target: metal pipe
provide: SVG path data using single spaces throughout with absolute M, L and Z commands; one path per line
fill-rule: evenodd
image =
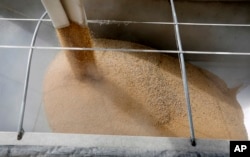
M 1 16 L 0 21 L 17 21 L 32 22 L 37 22 L 41 21 L 42 22 L 52 22 L 52 20 L 50 19 L 41 19 L 27 18 L 6 18 L 2 17 Z
M 177 17 L 173 0 L 170 0 L 172 12 L 173 18 L 175 25 L 175 31 L 177 46 L 179 51 L 180 51 L 179 55 L 181 70 L 183 84 L 186 101 L 188 113 L 189 126 L 190 130 L 191 138 L 191 145 L 195 146 L 196 144 L 195 140 L 194 125 L 193 127 L 192 113 L 191 109 L 189 93 L 188 84 L 186 73 L 185 62 L 183 52 L 182 45 L 181 41 L 180 36 Z
M 84 50 L 103 51 L 113 51 L 118 52 L 116 51 L 125 52 L 140 52 L 165 53 L 171 53 L 176 54 L 182 52 L 186 54 L 191 54 L 216 55 L 232 55 L 241 56 L 239 55 L 245 56 L 243 55 L 247 56 L 250 55 L 250 52 L 235 52 L 217 51 L 188 51 L 170 50 L 164 50 L 146 49 L 128 49 L 120 48 L 122 49 L 104 48 L 92 48 L 74 47 L 55 47 L 37 46 L 26 46 L 8 45 L 0 45 L 0 48 L 17 49 L 30 49 L 49 50 Z
M 126 24 L 124 25 L 131 24 L 144 24 L 161 25 L 173 25 L 177 24 L 180 25 L 197 26 L 212 26 L 229 27 L 250 27 L 250 24 L 235 24 L 217 23 L 201 23 L 179 22 L 176 23 L 172 22 L 163 22 L 145 21 L 128 21 L 110 20 L 87 20 L 88 23 L 99 24 L 108 24 Z M 41 20 L 39 19 L 18 18 L 0 18 L 0 21 L 18 21 L 35 22 Z M 52 22 L 52 20 L 50 19 L 43 19 L 40 21 L 45 22 Z
M 31 63 L 33 52 L 33 48 L 30 48 L 29 53 L 27 66 L 26 73 L 25 83 L 24 86 L 23 99 L 21 107 L 20 114 L 18 130 L 17 140 L 21 140 L 23 136 L 24 132 L 23 125 L 24 120 L 24 116 L 26 104 L 27 94 L 28 90 L 29 80 L 30 73 Z M 37 24 L 35 28 L 31 42 L 31 47 L 33 47 L 35 42 L 38 30 L 42 21 L 40 20 Z M 45 17 L 47 13 L 45 12 L 41 17 L 40 19 L 42 19 Z

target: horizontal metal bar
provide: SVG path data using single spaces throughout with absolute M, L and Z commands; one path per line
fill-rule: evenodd
M 35 22 L 40 22 L 38 21 L 46 22 L 52 22 L 52 20 L 50 19 L 45 19 L 39 20 L 41 19 L 36 19 L 22 18 L 0 18 L 0 21 L 20 21 Z
M 115 24 L 122 24 L 126 25 L 131 24 L 144 24 L 161 25 L 175 25 L 175 23 L 173 22 L 157 22 L 135 21 L 128 21 L 110 20 L 87 20 L 88 23 L 104 25 Z M 199 26 L 212 26 L 229 27 L 250 27 L 250 24 L 234 24 L 216 23 L 191 23 L 181 22 L 176 24 L 181 25 L 189 25 L 194 26 L 192 25 Z M 39 21 L 39 19 L 35 19 L 21 18 L 0 18 L 0 21 L 20 21 L 35 22 Z M 50 19 L 43 19 L 42 22 L 52 22 L 52 20 Z
M 133 24 L 146 24 L 163 25 L 176 25 L 174 24 L 181 25 L 188 25 L 205 26 L 217 26 L 234 27 L 250 27 L 250 24 L 229 24 L 217 23 L 219 24 L 215 23 L 190 23 L 176 22 L 178 23 L 170 22 L 148 22 L 132 21 L 125 21 L 109 20 L 88 20 L 88 23 L 102 24 L 106 25 L 111 24 L 126 24 L 124 25 Z
M 90 51 L 88 50 L 99 51 L 112 51 L 129 52 L 149 52 L 166 53 L 178 53 L 177 51 L 173 50 L 162 50 L 146 49 L 121 49 L 105 48 L 89 48 L 73 47 L 48 47 L 30 46 L 21 46 L 5 45 L 0 45 L 0 48 L 19 49 L 28 49 L 33 48 L 31 49 L 48 50 L 83 50 Z
M 184 53 L 189 54 L 203 54 L 218 55 L 250 55 L 250 52 L 231 52 L 217 51 L 183 51 Z
M 227 24 L 223 23 L 225 24 L 221 23 L 177 23 L 178 25 L 182 25 L 197 26 L 211 26 L 226 27 L 250 27 L 250 24 Z
M 121 49 L 103 48 L 90 48 L 72 47 L 52 47 L 34 46 L 26 46 L 8 45 L 0 45 L 0 49 L 31 49 L 29 48 L 40 50 L 85 50 L 104 51 L 111 51 L 130 52 L 146 52 L 165 53 L 177 53 L 175 54 L 182 52 L 186 54 L 202 54 L 219 55 L 250 55 L 250 52 L 235 52 L 217 51 L 187 51 L 169 50 L 164 50 L 146 49 Z
M 161 25 L 174 25 L 174 23 L 172 22 L 153 22 L 147 21 L 149 22 L 145 21 L 127 21 L 111 20 L 88 20 L 87 22 L 89 23 L 105 25 L 114 24 L 126 24 L 124 25 L 133 24 L 146 24 Z

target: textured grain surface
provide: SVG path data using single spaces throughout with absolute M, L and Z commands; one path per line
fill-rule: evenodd
M 44 84 L 44 100 L 47 114 L 51 128 L 56 132 L 88 133 L 101 134 L 144 135 L 157 136 L 175 136 L 188 137 L 189 133 L 186 110 L 180 73 L 178 60 L 172 57 L 163 54 L 143 53 L 107 52 L 95 52 L 94 55 L 99 78 L 83 75 L 81 80 L 77 79 L 73 73 L 66 56 L 62 51 L 55 59 L 50 66 L 47 73 Z M 246 134 L 243 122 L 242 111 L 233 94 L 229 91 L 224 83 L 215 76 L 196 67 L 187 63 L 187 69 L 195 130 L 198 137 L 210 138 L 241 139 L 246 139 Z M 95 40 L 95 47 L 132 48 L 143 48 L 143 46 L 132 43 L 112 40 Z

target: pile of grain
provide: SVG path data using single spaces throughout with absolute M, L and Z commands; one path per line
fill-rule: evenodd
M 91 54 L 93 60 L 79 69 L 75 70 L 69 57 L 75 52 L 63 52 L 59 53 L 49 67 L 44 82 L 44 100 L 46 112 L 52 130 L 57 132 L 96 134 L 129 135 L 165 136 L 184 137 L 190 137 L 189 128 L 185 100 L 183 92 L 183 88 L 178 59 L 172 57 L 165 54 L 147 53 L 111 52 L 100 52 L 86 52 Z M 232 93 L 220 79 L 208 72 L 200 69 L 190 64 L 186 64 L 195 131 L 197 137 L 202 138 L 233 139 L 247 139 L 245 128 L 243 122 L 243 115 L 240 107 L 235 98 L 235 93 Z M 94 47 L 113 48 L 123 48 L 142 49 L 147 47 L 133 43 L 113 40 L 102 39 L 93 41 Z M 73 65 L 81 65 L 80 61 L 75 60 Z
M 189 137 L 189 130 L 187 114 L 179 63 L 177 59 L 164 54 L 147 53 L 112 52 L 74 51 L 66 51 L 58 54 L 51 64 L 45 77 L 44 88 L 44 101 L 46 112 L 51 128 L 56 132 L 96 134 L 129 135 L 168 136 Z M 243 121 L 243 115 L 240 107 L 235 98 L 235 94 L 228 89 L 222 80 L 213 75 L 190 64 L 187 64 L 187 70 L 195 131 L 197 137 L 203 138 L 236 139 L 246 139 L 247 137 Z M 149 48 L 138 44 L 128 42 L 111 40 L 104 39 L 92 41 L 88 28 L 77 25 L 72 23 L 69 27 L 58 30 L 61 44 L 68 47 L 90 47 L 94 44 L 95 47 L 109 48 L 121 48 L 142 49 Z

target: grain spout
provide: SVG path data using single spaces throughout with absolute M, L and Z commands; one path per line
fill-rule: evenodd
M 68 50 L 66 51 L 65 52 L 68 60 L 69 60 L 71 67 L 77 79 L 82 79 L 86 77 L 96 78 L 97 76 L 97 72 L 95 64 L 95 59 L 93 51 L 89 50 Z M 93 44 L 91 34 L 89 28 L 86 26 L 82 26 L 72 22 L 68 27 L 57 29 L 57 32 L 60 43 L 63 47 L 73 47 L 92 48 Z

